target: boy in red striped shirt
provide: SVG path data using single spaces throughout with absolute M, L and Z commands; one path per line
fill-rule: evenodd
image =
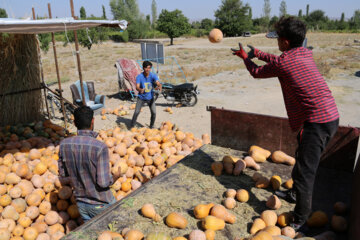
M 312 51 L 302 46 L 306 32 L 306 27 L 303 22 L 293 17 L 282 17 L 275 25 L 275 32 L 268 33 L 267 38 L 272 36 L 277 38 L 279 50 L 283 52 L 280 56 L 265 53 L 251 46 L 248 47 L 252 50 L 247 54 L 239 42 L 240 50 L 233 49 L 233 54 L 238 56 L 243 59 L 247 69 L 254 78 L 265 78 L 278 77 L 282 90 L 290 126 L 293 131 L 297 133 L 298 147 L 295 154 L 296 163 L 292 171 L 292 177 L 294 181 L 293 189 L 286 192 L 276 192 L 277 195 L 283 197 L 290 202 L 296 202 L 292 227 L 297 231 L 305 223 L 311 212 L 313 187 L 317 170 L 320 160 L 321 155 L 326 146 L 337 130 L 339 121 L 339 115 L 335 101 L 324 79 L 318 70 L 312 56 Z M 262 66 L 258 66 L 250 59 L 255 57 L 268 63 Z

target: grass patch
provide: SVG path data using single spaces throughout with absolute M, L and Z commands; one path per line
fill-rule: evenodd
M 50 79 L 45 79 L 45 83 L 49 85 L 57 84 L 58 82 L 57 78 L 48 78 Z M 70 78 L 67 76 L 62 77 L 60 79 L 61 83 L 64 83 L 70 81 Z

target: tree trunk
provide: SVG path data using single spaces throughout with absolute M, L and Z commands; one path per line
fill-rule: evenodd
M 170 45 L 173 45 L 173 38 L 171 36 L 170 40 L 171 39 Z

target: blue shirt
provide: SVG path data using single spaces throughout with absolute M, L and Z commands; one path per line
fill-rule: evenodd
M 153 97 L 153 85 L 159 80 L 157 75 L 154 73 L 150 72 L 148 77 L 145 77 L 144 73 L 139 74 L 136 78 L 136 84 L 140 84 L 140 88 L 144 89 L 145 90 L 144 93 L 140 94 L 140 92 L 138 96 L 141 100 L 151 100 Z

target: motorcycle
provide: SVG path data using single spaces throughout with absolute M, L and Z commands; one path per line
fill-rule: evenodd
M 157 91 L 154 91 L 154 95 L 155 101 L 159 97 L 160 93 L 167 101 L 173 102 L 171 103 L 178 102 L 185 106 L 192 106 L 196 105 L 197 101 L 197 96 L 199 93 L 199 91 L 197 91 L 197 87 L 196 85 L 195 87 L 193 83 L 186 83 L 178 85 L 175 85 L 167 83 L 162 83 L 162 90 L 161 92 Z

